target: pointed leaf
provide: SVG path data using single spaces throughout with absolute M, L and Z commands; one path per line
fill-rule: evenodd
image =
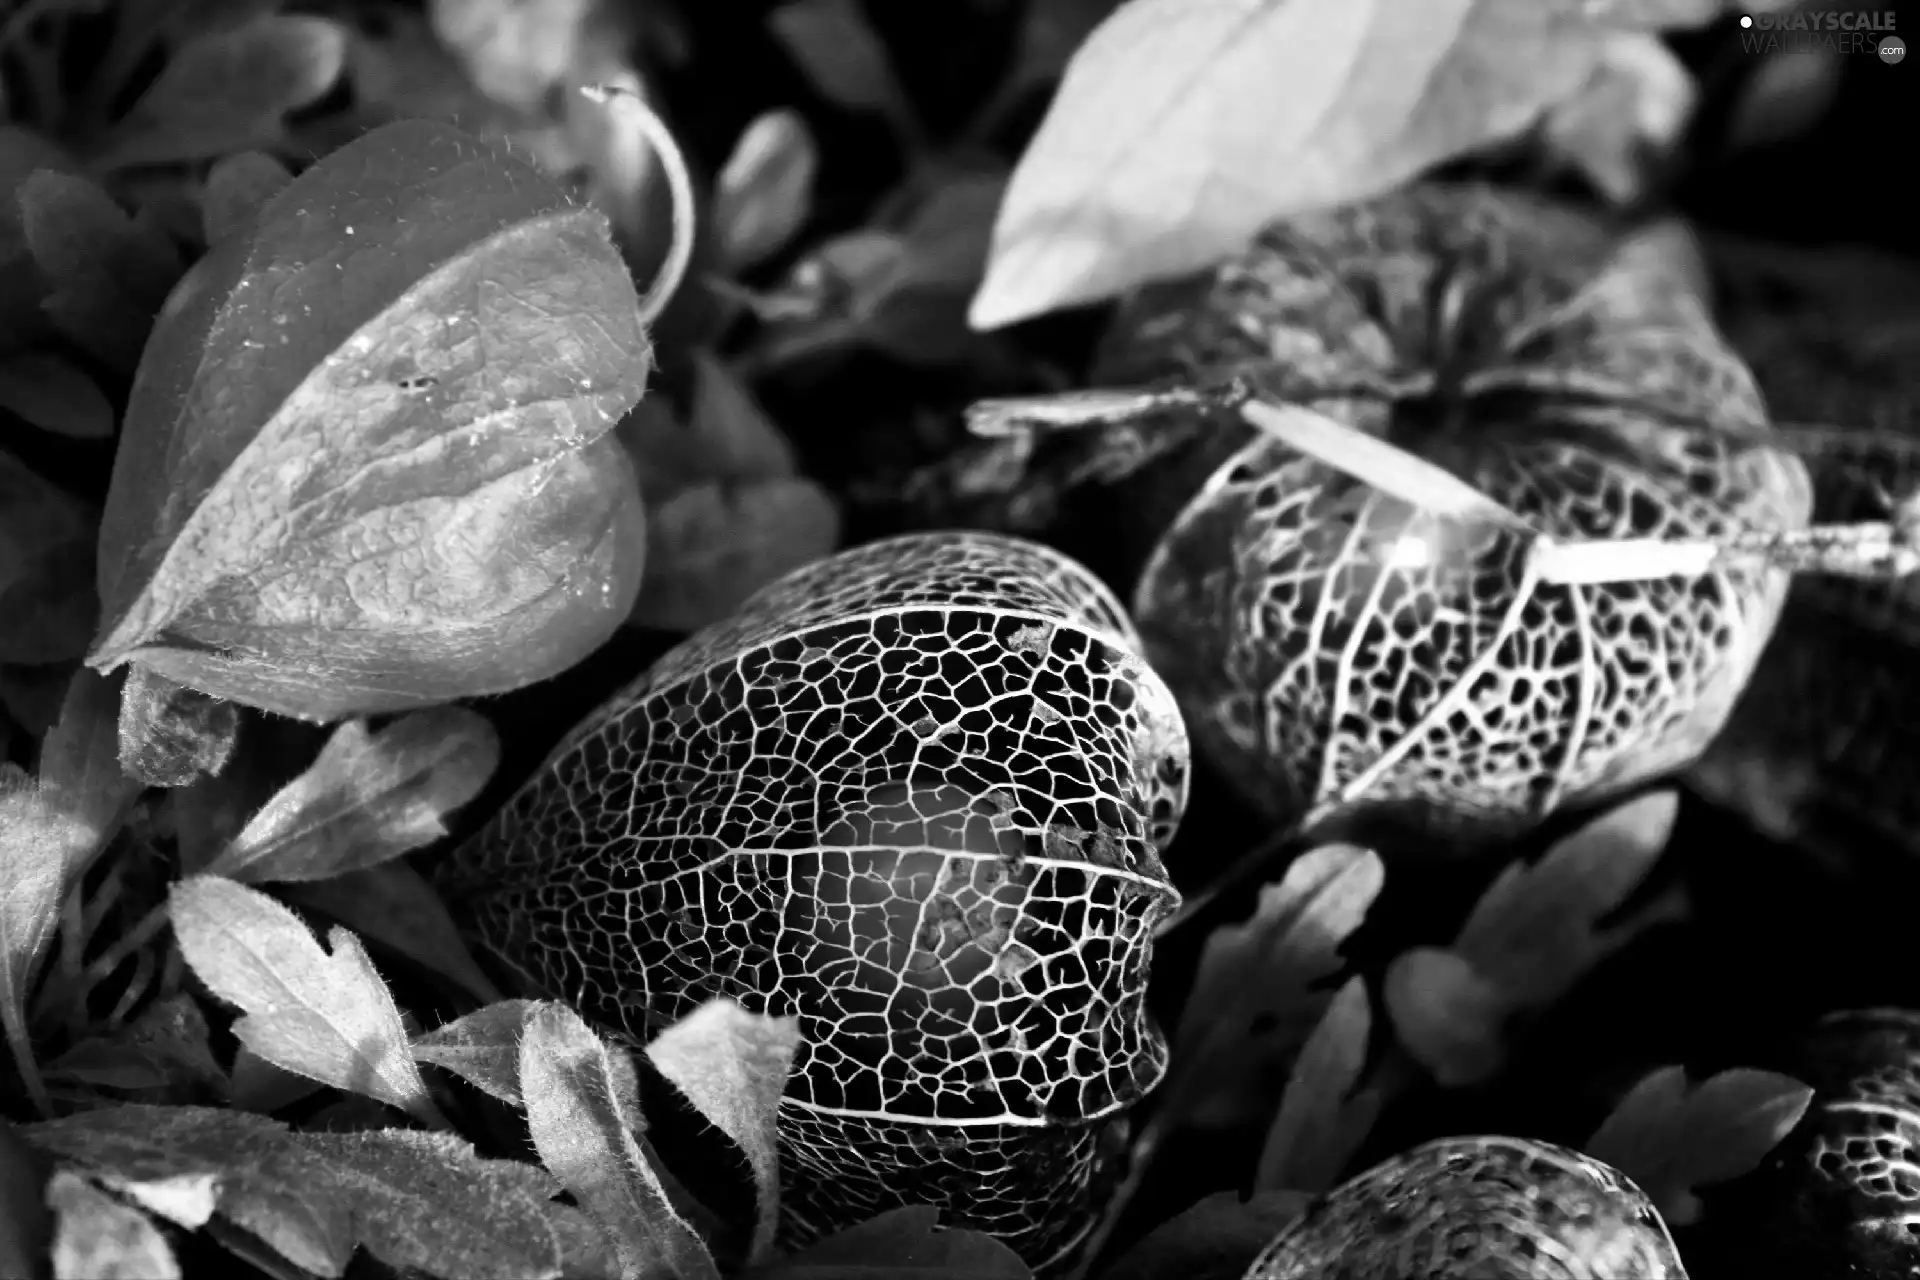
M 1243 247 L 1260 226 L 1280 216 L 1376 196 L 1440 162 L 1515 135 L 1586 82 L 1601 57 L 1600 30 L 1625 23 L 1617 14 L 1498 0 L 1367 0 L 1351 4 L 1312 4 L 1289 0 L 1129 0 L 1098 28 L 1074 56 L 1038 135 L 1022 157 L 995 228 L 991 266 L 969 314 L 975 328 L 995 328 L 1064 306 L 1104 299 L 1142 282 L 1196 271 Z
M 640 1116 L 626 1112 L 614 1083 L 607 1048 L 577 1014 L 562 1005 L 543 1001 L 528 1013 L 520 1054 L 520 1080 L 535 1147 L 545 1165 L 609 1235 L 626 1278 L 665 1274 L 681 1280 L 718 1280 L 719 1273 L 705 1245 L 673 1208 L 633 1132 Z
M 519 1080 L 520 1037 L 532 1002 L 520 999 L 498 1001 L 416 1037 L 411 1042 L 415 1060 L 436 1065 L 453 1072 L 491 1096 L 511 1106 L 524 1107 Z
M 1382 992 L 1386 1009 L 1401 1043 L 1442 1087 L 1455 1088 L 1483 1083 L 1497 1074 L 1505 1059 L 1503 1033 L 1507 1010 L 1502 993 L 1479 974 L 1469 962 L 1455 952 L 1438 948 L 1414 948 L 1396 957 L 1387 970 Z
M 1349 845 L 1327 845 L 1304 854 L 1289 866 L 1281 882 L 1264 887 L 1253 915 L 1246 923 L 1220 928 L 1204 945 L 1192 992 L 1173 1035 L 1174 1061 L 1192 1064 L 1175 1072 L 1159 1099 L 1167 1109 L 1190 1106 L 1198 1123 L 1230 1123 L 1250 1111 L 1269 1115 L 1276 1091 L 1327 1007 L 1331 993 L 1317 988 L 1341 970 L 1338 948 L 1362 920 L 1383 884 L 1384 870 L 1375 853 Z
M 347 54 L 347 33 L 339 23 L 318 16 L 267 14 L 228 29 L 199 34 L 171 56 L 158 78 L 118 124 L 96 162 L 109 169 L 200 161 L 273 144 L 282 139 L 284 116 L 323 97 L 341 76 Z
M 1253 1185 L 1256 1191 L 1324 1192 L 1334 1187 L 1372 1128 L 1386 1099 L 1378 1090 L 1360 1087 L 1372 1029 L 1372 1017 L 1364 980 L 1357 977 L 1349 981 L 1332 1000 L 1299 1055 L 1264 1144 Z
M 756 1186 L 756 1222 L 748 1261 L 762 1260 L 772 1246 L 778 1219 L 778 1108 L 800 1041 L 798 1020 L 750 1013 L 732 1000 L 716 999 L 705 1003 L 661 1032 L 645 1049 L 654 1067 L 747 1156 Z
M 92 378 L 60 356 L 25 351 L 0 359 L 0 411 L 13 413 L 38 429 L 75 439 L 92 440 L 111 439 L 116 424 L 112 406 Z
M 1652 32 L 1611 30 L 1599 34 L 1600 56 L 1587 83 L 1548 111 L 1542 124 L 1542 139 L 1548 154 L 1584 174 L 1606 199 L 1621 207 L 1640 201 L 1659 168 L 1672 153 L 1692 117 L 1699 94 L 1691 73 L 1660 37 Z
M 41 170 L 29 176 L 16 193 L 22 230 L 44 285 L 42 308 L 57 330 L 116 373 L 131 374 L 137 365 L 155 318 L 182 269 L 176 249 L 163 235 L 126 215 L 107 193 L 87 178 Z
M 54 1280 L 177 1280 L 183 1274 L 165 1237 L 146 1214 L 98 1189 L 88 1179 L 68 1171 L 58 1171 L 47 1186 L 47 1202 L 57 1217 L 53 1249 Z
M 117 690 L 114 681 L 80 669 L 69 679 L 59 716 L 42 743 L 38 774 L 43 789 L 93 830 L 96 850 L 114 835 L 124 808 L 136 798 L 140 785 L 120 769 L 117 748 Z
M 383 126 L 323 157 L 266 203 L 248 233 L 217 244 L 167 302 L 132 390 L 100 535 L 103 626 L 88 662 L 105 670 L 131 659 L 209 695 L 315 721 L 404 709 L 517 687 L 567 668 L 612 634 L 638 586 L 644 521 L 631 468 L 607 431 L 642 394 L 650 353 L 631 276 L 609 240 L 606 223 L 525 162 L 446 125 L 414 119 Z
M 742 1280 L 864 1280 L 882 1275 L 900 1280 L 1031 1280 L 1031 1272 L 1015 1253 L 995 1238 L 967 1229 L 939 1227 L 937 1209 L 924 1206 L 910 1206 L 887 1211 L 859 1225 L 834 1234 L 769 1267 L 751 1269 Z
M 232 1027 L 240 1042 L 273 1064 L 337 1088 L 358 1092 L 412 1112 L 431 1123 L 440 1122 L 409 1051 L 407 1035 L 390 993 L 353 934 L 336 926 L 330 933 L 331 954 L 322 951 L 299 917 L 262 893 L 217 877 L 198 876 L 174 885 L 168 905 L 181 951 L 196 974 L 214 993 L 246 1012 Z
M 1677 811 L 1677 794 L 1670 790 L 1651 793 L 1621 804 L 1553 846 L 1536 864 L 1511 864 L 1482 895 L 1456 939 L 1453 949 L 1497 989 L 1510 1009 L 1523 1012 L 1551 1006 L 1594 966 L 1635 932 L 1629 924 L 1602 931 L 1596 925 L 1622 904 L 1646 875 L 1665 846 Z
M 322 912 L 364 938 L 392 950 L 453 983 L 484 1002 L 500 1000 L 499 990 L 480 968 L 435 888 L 418 872 L 403 863 L 391 862 L 327 880 L 289 886 L 289 894 L 303 904 Z
M 543 1172 L 522 1162 L 480 1158 L 469 1143 L 453 1135 L 389 1129 L 354 1133 L 302 1134 L 299 1140 L 328 1187 L 350 1206 L 354 1234 L 371 1254 L 394 1267 L 418 1269 L 453 1280 L 518 1280 L 559 1275 L 559 1246 L 547 1221 L 545 1203 L 556 1188 Z
M 96 845 L 96 828 L 44 791 L 15 766 L 0 763 L 0 1021 L 17 1070 L 32 1085 L 37 1079 L 26 1017 L 26 999 L 57 922 L 60 904 L 74 876 Z
M 1098 1273 L 1100 1280 L 1160 1280 L 1172 1276 L 1184 1280 L 1240 1280 L 1266 1244 L 1313 1200 L 1311 1194 L 1295 1191 L 1266 1191 L 1245 1200 L 1233 1192 L 1217 1192 L 1160 1225 L 1126 1253 L 1114 1266 Z
M 213 1056 L 206 1020 L 194 998 L 179 992 L 154 1003 L 125 1027 L 77 1043 L 46 1066 L 49 1079 L 60 1078 L 137 1094 L 140 1101 L 185 1103 L 204 1100 L 227 1101 L 231 1091 L 228 1075 Z
M 550 89 L 577 67 L 583 42 L 592 36 L 591 21 L 601 10 L 592 0 L 432 0 L 427 9 L 435 36 L 460 59 L 475 86 L 489 98 L 518 111 L 535 112 Z
M 129 667 L 122 689 L 118 726 L 119 760 L 124 771 L 146 785 L 169 788 L 187 787 L 203 777 L 219 774 L 236 746 L 240 727 L 238 707 L 177 683 L 137 662 Z
M 793 446 L 735 371 L 709 352 L 698 352 L 693 356 L 695 380 L 689 426 L 702 451 L 703 478 L 741 480 L 768 479 L 794 475 L 797 464 Z
M 1586 1153 L 1626 1173 L 1654 1202 L 1668 1222 L 1683 1226 L 1697 1221 L 1702 1207 L 1693 1189 L 1735 1178 L 1752 1171 L 1795 1128 L 1811 1103 L 1813 1090 L 1795 1079 L 1770 1072 L 1744 1068 L 1725 1071 L 1690 1086 L 1683 1068 L 1669 1065 L 1649 1073 L 1627 1094 L 1584 1146 Z
M 99 612 L 92 586 L 98 511 L 40 477 L 4 451 L 0 451 L 0 663 L 45 664 L 69 661 L 83 653 Z
M 794 0 L 775 9 L 768 19 L 772 30 L 821 94 L 838 105 L 859 110 L 891 111 L 904 100 L 886 51 L 860 11 L 857 0 Z
M 818 148 L 802 116 L 791 110 L 776 110 L 757 116 L 742 134 L 717 178 L 712 216 L 721 260 L 728 271 L 739 272 L 778 252 L 791 240 L 810 215 L 813 186 L 818 167 Z
M 474 711 L 450 706 L 406 715 L 374 734 L 359 720 L 338 727 L 311 767 L 277 794 L 204 871 L 246 882 L 319 880 L 376 865 L 426 845 L 446 834 L 445 816 L 474 798 L 492 775 L 499 759 L 499 742 L 488 720 Z

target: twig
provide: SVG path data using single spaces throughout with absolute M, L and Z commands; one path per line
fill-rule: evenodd
M 83 977 L 86 989 L 90 989 L 105 981 L 130 956 L 142 950 L 169 921 L 168 903 L 164 900 L 154 906 L 86 968 Z
M 671 241 L 661 268 L 639 304 L 643 326 L 651 327 L 676 294 L 691 261 L 695 236 L 696 202 L 684 154 L 662 119 L 633 85 L 613 84 L 583 86 L 580 91 L 588 100 L 626 114 L 647 140 L 661 160 L 668 181 L 672 205 Z

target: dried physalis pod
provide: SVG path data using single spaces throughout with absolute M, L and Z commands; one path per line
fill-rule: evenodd
M 934 1204 L 950 1219 L 999 1235 L 1041 1269 L 1070 1256 L 1089 1229 L 1114 1125 L 1164 1073 L 1165 1043 L 1143 1009 L 1154 924 L 1178 904 L 1159 858 L 1186 804 L 1187 742 L 1171 693 L 1138 656 L 1134 630 L 1114 596 L 1078 564 L 1040 545 L 996 535 L 943 533 L 873 542 L 803 568 L 760 591 L 732 619 L 696 634 L 573 732 L 501 813 L 457 854 L 445 883 L 478 940 L 534 991 L 568 999 L 600 1024 L 640 1041 L 714 995 L 775 1016 L 798 1015 L 804 1040 L 781 1109 L 784 1234 L 795 1245 L 901 1205 Z
M 1591 802 L 1691 762 L 1718 730 L 1776 622 L 1787 574 L 1748 563 L 1721 563 L 1694 577 L 1562 586 L 1535 577 L 1531 538 L 1512 527 L 1444 522 L 1280 442 L 1228 409 L 1189 408 L 1097 428 L 1058 430 L 1033 447 L 1028 476 L 1060 513 L 1086 512 L 1070 495 L 1098 488 L 1113 543 L 1134 539 L 1133 610 L 1150 660 L 1178 694 L 1196 744 L 1262 809 L 1281 822 L 1367 816 L 1417 828 L 1425 848 L 1474 843 L 1524 828 L 1563 803 Z M 1301 405 L 1436 463 L 1558 539 L 1707 538 L 1738 528 L 1801 528 L 1811 505 L 1803 466 L 1773 442 L 1751 373 L 1721 340 L 1684 275 L 1573 208 L 1482 187 L 1417 186 L 1378 200 L 1274 223 L 1245 252 L 1203 276 L 1148 287 L 1121 306 L 1092 378 L 1100 386 L 1239 384 L 1263 400 Z
M 1920 575 L 1880 578 L 1808 573 L 1797 575 L 1775 637 L 1722 735 L 1692 773 L 1696 787 L 1778 839 L 1801 845 L 1841 867 L 1879 853 L 1920 857 L 1920 791 L 1911 784 L 1920 745 Z M 1821 522 L 1894 521 L 1920 496 L 1920 271 L 1905 260 L 1874 252 L 1719 246 L 1715 258 L 1721 285 L 1721 315 L 1730 339 L 1750 361 L 1783 434 L 1800 452 L 1814 480 L 1815 518 Z
M 1441 1138 L 1392 1157 L 1318 1198 L 1272 1240 L 1245 1274 L 1244 1280 L 1603 1280 L 1686 1280 L 1686 1273 L 1667 1227 L 1648 1198 L 1623 1174 L 1603 1163 L 1554 1144 L 1512 1137 L 1473 1136 Z
M 1920 1011 L 1893 1008 L 1842 1011 L 1821 1021 L 1803 1046 L 1795 1073 L 1815 1089 L 1815 1098 L 1797 1132 L 1782 1148 L 1782 1158 L 1769 1185 L 1781 1198 L 1758 1215 L 1766 1249 L 1794 1274 L 1905 1277 L 1920 1269 Z

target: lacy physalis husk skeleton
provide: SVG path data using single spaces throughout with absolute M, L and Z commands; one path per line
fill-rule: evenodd
M 1503 524 L 1439 518 L 1254 428 L 1243 415 L 1198 406 L 1085 429 L 1040 430 L 1009 489 L 1009 527 L 1058 531 L 1078 519 L 1101 522 L 1095 543 L 1127 546 L 1131 564 L 1100 567 L 1128 588 L 1149 659 L 1179 696 L 1195 741 L 1257 806 L 1284 826 L 1370 815 L 1416 828 L 1423 847 L 1472 846 L 1526 828 L 1562 804 L 1590 803 L 1691 762 L 1718 730 L 1776 624 L 1788 575 L 1757 557 L 1705 557 L 1694 571 L 1626 581 L 1569 581 L 1544 570 L 1539 540 Z M 1246 251 L 1207 274 L 1147 287 L 1121 307 L 1092 378 L 1101 387 L 1240 385 L 1268 405 L 1301 407 L 1433 462 L 1552 540 L 1587 546 L 1625 539 L 1715 546 L 1729 536 L 1803 528 L 1812 499 L 1801 462 L 1773 440 L 1752 375 L 1720 338 L 1692 286 L 1585 214 L 1541 199 L 1477 187 L 1416 186 L 1379 199 L 1271 224 Z
M 1154 923 L 1178 904 L 1159 859 L 1186 802 L 1188 744 L 1170 692 L 1138 657 L 1133 628 L 1113 596 L 1078 564 L 1035 543 L 956 532 L 891 539 L 848 551 L 776 581 L 728 621 L 693 637 L 576 730 L 489 826 L 458 854 L 447 883 L 480 941 L 535 990 L 574 1001 L 587 1017 L 638 1040 L 714 995 L 800 1021 L 804 1039 L 782 1108 L 786 1241 L 796 1244 L 901 1204 L 932 1203 L 951 1219 L 998 1234 L 1041 1268 L 1070 1255 L 1089 1229 L 1114 1124 L 1163 1074 L 1166 1046 L 1143 1009 Z

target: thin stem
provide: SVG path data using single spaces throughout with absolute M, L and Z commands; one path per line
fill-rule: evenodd
M 5 1019 L 7 1041 L 22 1083 L 37 1112 L 44 1118 L 51 1119 L 54 1114 L 53 1105 L 38 1067 L 28 1034 L 23 1010 L 19 1016 Z
M 657 276 L 639 302 L 642 325 L 650 327 L 664 311 L 681 284 L 691 262 L 694 246 L 697 210 L 691 179 L 683 153 L 668 127 L 637 89 L 629 84 L 585 85 L 579 91 L 592 102 L 626 113 L 660 158 L 668 180 L 672 206 L 671 242 Z
M 169 921 L 168 904 L 163 901 L 154 906 L 124 934 L 85 969 L 83 979 L 88 990 L 107 979 L 130 956 L 144 948 Z
M 1112 1237 L 1125 1210 L 1143 1185 L 1147 1169 L 1158 1154 L 1171 1128 L 1163 1121 L 1168 1112 L 1163 1108 L 1157 1110 L 1145 1121 L 1132 1145 L 1131 1156 L 1126 1173 L 1107 1201 L 1092 1231 L 1082 1245 L 1078 1262 L 1067 1276 L 1067 1280 L 1084 1280 Z

